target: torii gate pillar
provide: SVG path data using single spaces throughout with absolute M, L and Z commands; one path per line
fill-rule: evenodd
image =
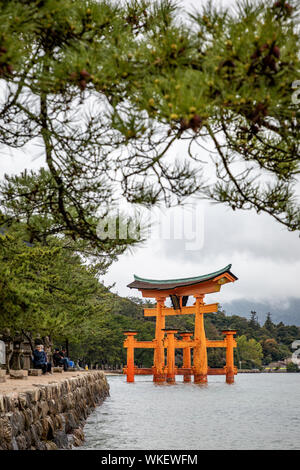
M 187 347 L 183 348 L 183 365 L 182 369 L 185 370 L 184 377 L 183 381 L 187 383 L 191 382 L 191 376 L 190 372 L 191 368 L 191 347 L 187 346 Z M 182 340 L 186 342 L 191 341 L 191 337 L 193 334 L 193 332 L 180 332 L 180 334 L 182 338 Z
M 175 329 L 166 329 L 163 331 L 165 331 L 167 335 L 167 340 L 166 338 L 165 344 L 167 347 L 167 368 L 166 381 L 169 383 L 175 383 L 175 337 L 174 335 L 179 331 Z
M 204 314 L 200 311 L 200 307 L 204 305 L 203 299 L 205 295 L 195 295 L 196 302 L 195 321 L 195 328 L 194 339 L 196 343 L 194 350 L 194 383 L 201 384 L 207 383 L 207 374 L 208 370 L 207 357 L 206 338 L 204 324 Z
M 125 342 L 127 350 L 127 382 L 134 382 L 134 347 L 135 339 L 134 337 L 138 334 L 136 333 L 138 332 L 129 330 L 123 333 L 127 336 L 127 337 Z
M 165 325 L 165 315 L 163 315 L 162 310 L 163 309 L 166 297 L 157 297 L 156 299 L 157 303 L 156 308 L 156 329 L 155 333 L 156 347 L 154 351 L 153 379 L 154 382 L 165 382 L 166 379 L 164 371 L 165 363 L 164 350 L 164 346 L 163 342 L 165 333 L 164 331 Z
M 234 383 L 234 340 L 233 336 L 236 334 L 236 330 L 225 330 L 221 332 L 226 335 L 226 383 L 230 384 Z

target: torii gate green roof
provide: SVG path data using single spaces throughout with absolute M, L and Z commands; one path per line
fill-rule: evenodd
M 223 274 L 228 273 L 236 280 L 237 278 L 234 274 L 230 272 L 231 264 L 226 266 L 226 267 L 212 273 L 207 274 L 194 277 L 177 279 L 165 280 L 158 280 L 142 278 L 138 276 L 134 275 L 134 281 L 126 287 L 132 288 L 145 289 L 155 289 L 162 290 L 189 285 L 196 284 L 200 282 L 204 282 L 213 279 L 218 276 Z

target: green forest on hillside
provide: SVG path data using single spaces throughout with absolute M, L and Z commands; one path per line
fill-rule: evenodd
M 294 340 L 300 337 L 300 328 L 296 326 L 289 326 L 282 323 L 274 324 L 271 319 L 271 315 L 267 313 L 265 323 L 261 326 L 256 319 L 256 312 L 251 312 L 250 320 L 238 315 L 229 316 L 220 308 L 217 313 L 205 315 L 205 326 L 206 334 L 209 339 L 220 339 L 224 337 L 222 330 L 230 328 L 238 330 L 236 337 L 238 346 L 235 352 L 235 363 L 242 368 L 259 368 L 272 362 L 286 359 L 292 355 L 291 345 Z M 124 338 L 123 332 L 126 328 L 138 330 L 137 340 L 153 340 L 155 329 L 155 319 L 142 317 L 143 308 L 150 305 L 137 298 L 122 298 L 110 293 L 112 301 L 112 311 L 103 320 L 103 328 L 98 331 L 94 331 L 94 335 L 85 344 L 79 343 L 71 345 L 72 354 L 81 358 L 88 364 L 99 362 L 99 365 L 118 368 L 126 362 L 126 353 L 122 346 Z M 188 316 L 167 318 L 166 327 L 173 327 L 181 331 L 192 331 L 194 327 L 194 315 Z M 208 359 L 210 367 L 222 367 L 225 363 L 225 350 L 210 348 L 208 352 Z M 139 366 L 150 367 L 152 363 L 152 352 L 148 350 L 136 350 L 135 355 L 136 362 Z M 182 357 L 181 350 L 176 350 L 176 362 L 181 365 Z

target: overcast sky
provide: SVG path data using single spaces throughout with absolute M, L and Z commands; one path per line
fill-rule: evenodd
M 133 274 L 148 278 L 161 279 L 178 278 L 195 276 L 212 272 L 232 263 L 232 271 L 239 279 L 234 283 L 223 286 L 220 293 L 208 297 L 207 301 L 230 302 L 236 299 L 252 300 L 280 304 L 283 310 L 289 306 L 289 299 L 293 298 L 300 299 L 299 279 L 300 261 L 299 236 L 295 233 L 291 233 L 269 216 L 256 214 L 252 212 L 231 211 L 224 206 L 203 202 L 199 202 L 181 210 L 156 212 L 150 238 L 144 245 L 120 257 L 119 261 L 113 264 L 103 279 L 106 286 L 115 283 L 114 291 L 123 296 L 138 294 L 125 286 L 133 280 Z M 25 168 L 39 168 L 43 163 L 43 157 L 38 158 L 36 153 L 30 146 L 27 153 L 19 151 L 12 154 L 1 150 L 0 173 L 18 173 Z M 172 155 L 180 157 L 183 148 L 179 145 L 172 150 Z M 201 3 L 186 0 L 185 5 L 197 5 Z M 173 227 L 171 220 L 176 221 L 177 227 Z M 233 3 L 224 0 L 223 4 Z M 168 227 L 172 228 L 168 235 Z

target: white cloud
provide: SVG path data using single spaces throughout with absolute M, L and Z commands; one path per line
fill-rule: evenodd
M 270 217 L 265 215 L 258 216 L 252 212 L 230 211 L 223 206 L 217 206 L 210 204 L 205 204 L 204 231 L 204 245 L 195 251 L 186 251 L 186 240 L 164 239 L 157 240 L 151 239 L 143 246 L 135 249 L 133 254 L 122 255 L 117 263 L 113 264 L 104 279 L 109 284 L 116 282 L 116 289 L 120 295 L 136 295 L 135 291 L 129 290 L 126 286 L 133 278 L 133 274 L 156 279 L 168 279 L 194 276 L 212 272 L 232 263 L 232 271 L 239 278 L 237 282 L 223 286 L 221 292 L 210 296 L 210 300 L 215 300 L 219 302 L 229 302 L 236 299 L 247 299 L 255 301 L 286 302 L 289 297 L 300 298 L 299 282 L 300 262 L 299 239 L 297 234 L 289 232 Z

